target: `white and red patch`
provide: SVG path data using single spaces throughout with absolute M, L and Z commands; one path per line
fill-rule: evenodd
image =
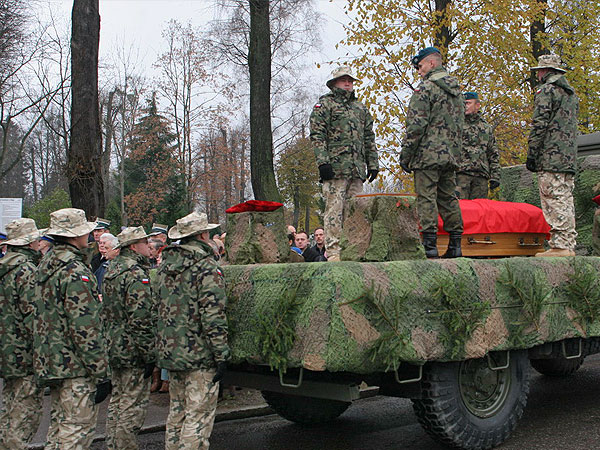
M 142 284 L 150 284 L 150 280 L 148 278 L 144 278 L 143 280 L 142 278 Z
M 89 282 L 90 280 L 91 279 L 87 276 L 83 275 L 82 274 L 81 279 L 84 282 Z
M 542 89 L 538 89 L 536 92 L 536 94 L 537 94 L 541 93 Z
M 223 274 L 221 270 L 219 269 L 217 269 L 216 272 L 217 272 L 219 276 L 223 277 Z
M 318 103 L 313 106 L 315 107 L 313 108 L 318 109 L 322 107 L 322 104 Z

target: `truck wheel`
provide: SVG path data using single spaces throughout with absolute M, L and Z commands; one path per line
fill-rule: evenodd
M 572 374 L 579 369 L 584 361 L 585 357 L 581 357 L 572 359 L 567 359 L 563 357 L 547 359 L 531 359 L 530 361 L 533 368 L 538 372 L 544 375 L 557 377 L 568 376 Z
M 424 368 L 421 386 L 422 399 L 413 400 L 413 407 L 419 421 L 427 433 L 443 444 L 462 449 L 489 449 L 497 446 L 507 439 L 516 426 L 526 404 L 529 387 L 529 367 L 526 351 L 510 352 L 510 366 L 506 369 L 490 370 L 487 358 L 473 359 L 459 362 L 427 364 Z M 504 365 L 505 353 L 498 356 L 491 356 L 494 366 Z
M 268 391 L 262 391 L 262 395 L 267 403 L 277 414 L 286 419 L 293 422 L 304 425 L 314 425 L 330 421 L 341 415 L 351 404 L 351 402 L 347 402 L 309 397 L 298 396 Z

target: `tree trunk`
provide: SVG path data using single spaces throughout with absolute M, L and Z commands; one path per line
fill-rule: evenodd
M 250 38 L 248 59 L 250 79 L 250 116 L 251 154 L 250 158 L 251 168 L 251 179 L 255 200 L 280 201 L 281 199 L 276 183 L 273 164 L 273 150 L 270 103 L 271 65 L 271 49 L 269 15 L 269 0 L 249 0 L 250 6 Z
M 448 14 L 447 10 L 449 5 L 452 3 L 452 0 L 435 0 L 435 27 L 434 46 L 439 49 L 443 57 L 444 62 L 447 62 L 448 49 L 452 39 L 451 32 L 449 27 Z
M 541 11 L 538 17 L 535 18 L 530 25 L 530 38 L 532 54 L 536 61 L 537 61 L 540 56 L 549 52 L 545 47 L 542 41 L 545 33 L 546 33 L 545 21 L 546 17 L 546 11 L 548 7 L 547 0 L 537 0 L 538 5 L 541 7 Z M 538 83 L 535 72 L 531 71 L 530 82 L 533 91 Z
M 293 201 L 294 208 L 292 224 L 297 229 L 298 227 L 300 208 L 299 190 L 299 186 L 297 184 L 294 188 Z
M 104 199 L 105 205 L 108 204 L 109 196 L 109 175 L 114 131 L 113 106 L 114 96 L 117 90 L 114 90 L 109 93 L 108 100 L 106 105 L 105 124 L 106 135 L 104 145 L 104 150 L 102 158 L 102 176 L 104 184 Z
M 307 204 L 305 207 L 305 231 L 309 236 L 310 232 L 310 206 Z
M 72 206 L 85 210 L 90 217 L 103 216 L 105 209 L 102 170 L 102 141 L 100 124 L 98 94 L 98 58 L 100 23 L 99 8 L 99 0 L 74 0 L 72 14 L 72 36 L 71 41 L 72 63 L 71 75 L 72 91 L 71 126 L 71 137 L 67 160 L 67 173 Z

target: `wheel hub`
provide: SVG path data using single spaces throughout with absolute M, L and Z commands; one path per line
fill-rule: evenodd
M 459 387 L 462 400 L 467 409 L 476 416 L 482 418 L 492 417 L 503 405 L 509 392 L 510 384 L 510 368 L 499 370 L 491 370 L 488 365 L 486 359 L 477 359 L 475 360 L 468 360 L 461 363 L 459 374 Z

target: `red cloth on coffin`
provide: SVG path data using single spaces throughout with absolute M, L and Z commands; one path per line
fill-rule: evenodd
M 262 212 L 267 212 L 274 211 L 283 206 L 283 203 L 269 201 L 249 200 L 226 209 L 225 213 L 236 213 L 253 211 Z
M 550 227 L 545 220 L 541 209 L 531 204 L 523 203 L 495 201 L 487 199 L 477 199 L 475 200 L 459 200 L 463 220 L 464 234 L 514 233 L 546 233 L 546 239 L 550 239 Z M 448 234 L 443 228 L 443 220 L 438 215 L 438 234 Z
M 595 197 L 594 196 L 593 201 L 600 206 L 600 195 L 599 195 Z

